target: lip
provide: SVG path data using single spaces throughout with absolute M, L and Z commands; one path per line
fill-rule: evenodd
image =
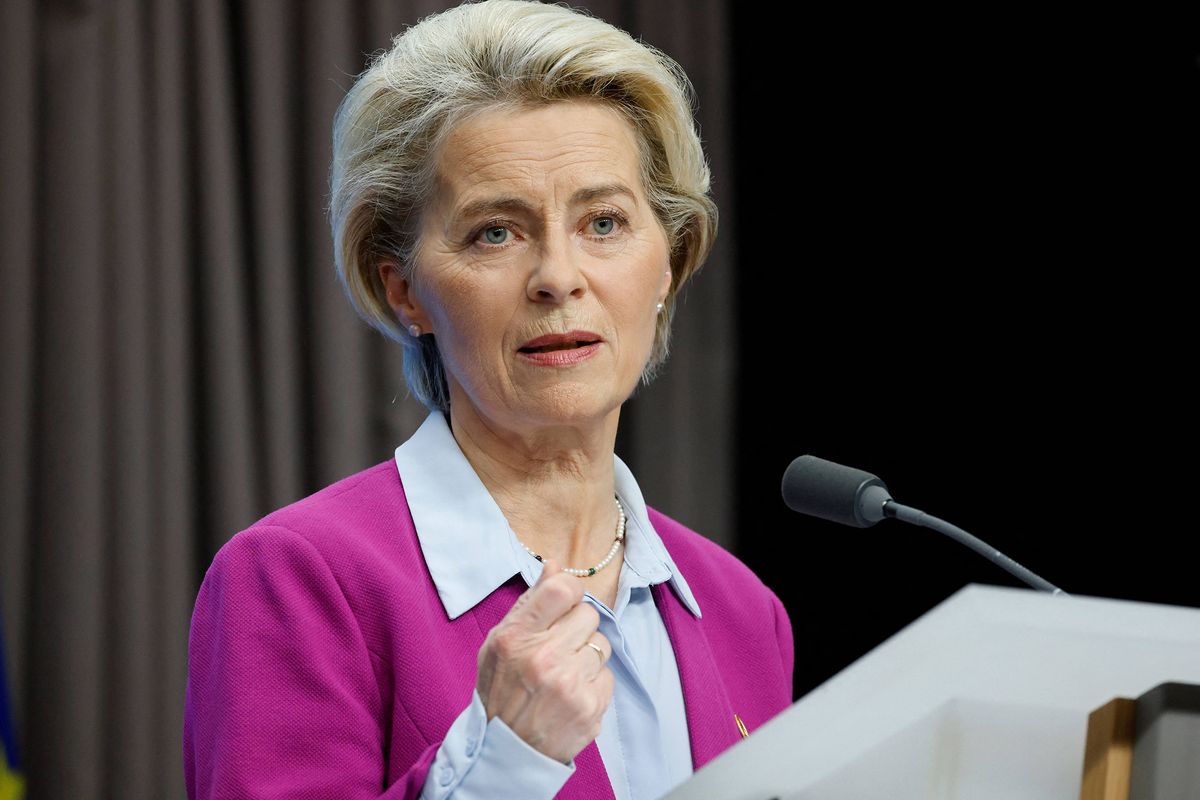
M 573 330 L 563 333 L 547 334 L 528 341 L 521 345 L 518 349 L 522 350 L 566 343 L 582 342 L 597 343 L 603 341 L 602 337 L 594 332 L 583 330 Z
M 589 331 L 576 330 L 565 333 L 544 335 L 528 341 L 519 348 L 518 356 L 528 363 L 545 367 L 565 367 L 574 365 L 590 358 L 598 352 L 603 340 L 599 335 Z M 527 348 L 536 348 L 560 344 L 575 344 L 580 342 L 588 343 L 565 349 L 529 352 Z

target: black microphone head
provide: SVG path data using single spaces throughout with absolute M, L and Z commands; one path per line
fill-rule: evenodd
M 783 498 L 788 507 L 800 513 L 855 527 L 870 527 L 883 518 L 882 505 L 890 498 L 886 485 L 878 478 L 870 473 L 838 464 L 810 455 L 804 455 L 794 459 L 785 472 L 782 483 Z

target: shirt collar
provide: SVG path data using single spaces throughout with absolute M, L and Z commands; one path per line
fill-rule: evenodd
M 426 564 L 450 620 L 462 615 L 519 572 L 529 586 L 534 584 L 541 573 L 542 565 L 528 556 L 501 511 L 459 447 L 444 415 L 434 410 L 408 441 L 396 448 L 395 459 Z M 627 514 L 625 564 L 646 585 L 668 581 L 681 601 L 699 619 L 700 608 L 683 576 L 651 524 L 640 488 L 628 466 L 614 454 L 615 490 Z

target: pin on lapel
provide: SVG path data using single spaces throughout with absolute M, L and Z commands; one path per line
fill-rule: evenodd
M 734 719 L 741 734 L 742 738 L 747 738 L 749 734 L 743 722 L 735 712 Z

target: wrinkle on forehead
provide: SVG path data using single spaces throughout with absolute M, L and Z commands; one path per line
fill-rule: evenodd
M 496 191 L 502 186 L 535 188 L 549 179 L 567 175 L 572 183 L 599 177 L 595 171 L 603 169 L 607 178 L 619 179 L 640 194 L 640 169 L 636 134 L 631 124 L 615 109 L 595 101 L 563 101 L 551 105 L 519 110 L 501 109 L 473 116 L 449 135 L 440 153 L 437 175 L 436 205 L 446 212 L 466 192 L 474 193 L 484 186 Z M 579 112 L 566 117 L 560 113 L 566 107 Z M 497 131 L 503 131 L 502 140 L 497 140 Z

